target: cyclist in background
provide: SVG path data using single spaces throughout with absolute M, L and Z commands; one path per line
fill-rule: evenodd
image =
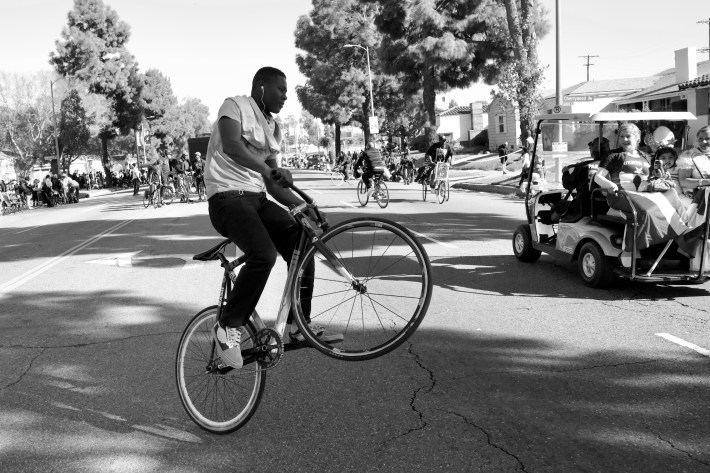
M 353 166 L 353 174 L 357 179 L 360 175 L 358 169 L 362 166 L 363 169 L 362 176 L 363 181 L 367 190 L 369 190 L 371 186 L 370 179 L 376 175 L 382 175 L 385 171 L 385 161 L 382 156 L 381 152 L 377 148 L 375 139 L 371 137 L 368 141 L 366 148 L 360 155 Z
M 447 145 L 446 138 L 440 135 L 438 142 L 431 145 L 426 151 L 424 165 L 418 169 L 418 172 L 416 180 L 420 184 L 427 181 L 430 177 L 431 173 L 437 162 L 451 162 L 453 154 L 451 147 Z

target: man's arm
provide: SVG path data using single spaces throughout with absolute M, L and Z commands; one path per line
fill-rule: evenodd
M 270 179 L 270 172 L 272 168 L 260 157 L 251 151 L 242 140 L 242 134 L 241 123 L 233 119 L 225 117 L 221 117 L 218 124 L 221 138 L 222 136 L 222 147 L 224 152 L 227 156 L 238 164 L 261 174 L 266 183 Z

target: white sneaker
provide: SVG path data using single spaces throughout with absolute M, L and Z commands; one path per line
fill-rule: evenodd
M 325 328 L 317 324 L 309 323 L 310 330 L 321 340 L 330 343 L 339 342 L 343 340 L 344 338 L 343 334 L 336 333 L 334 334 L 325 334 Z M 298 328 L 295 332 L 290 332 L 289 337 L 291 342 L 302 342 L 306 339 Z
M 241 353 L 240 343 L 241 339 L 241 332 L 239 328 L 229 327 L 222 327 L 218 322 L 213 329 L 213 335 L 220 358 L 227 364 L 233 368 L 238 369 L 243 366 L 243 359 Z

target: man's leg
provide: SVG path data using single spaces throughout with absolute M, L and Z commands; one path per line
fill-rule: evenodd
M 219 323 L 231 327 L 239 327 L 245 325 L 258 302 L 277 257 L 277 249 L 272 241 L 270 233 L 260 215 L 260 209 L 268 199 L 260 196 L 226 196 L 218 194 L 207 201 L 211 223 L 220 234 L 234 242 L 247 257 L 238 274 Z M 289 218 L 288 211 L 281 209 Z

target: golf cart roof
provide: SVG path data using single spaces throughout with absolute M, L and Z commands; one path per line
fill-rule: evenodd
M 569 113 L 547 114 L 542 114 L 535 117 L 535 121 L 554 120 L 565 120 L 583 122 L 605 122 L 628 121 L 651 120 L 683 121 L 686 120 L 696 120 L 696 118 L 691 112 L 602 112 L 593 114 L 585 113 Z

